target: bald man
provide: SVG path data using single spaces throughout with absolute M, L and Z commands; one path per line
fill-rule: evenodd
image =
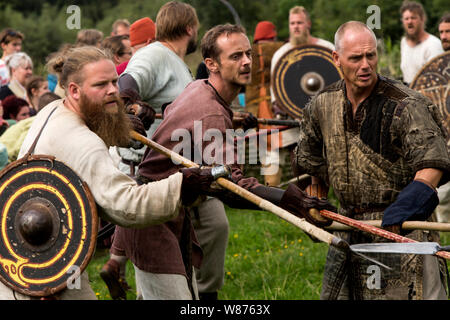
M 381 76 L 376 73 L 378 59 L 376 38 L 372 30 L 360 22 L 352 21 L 344 24 L 336 31 L 335 40 L 334 63 L 342 70 L 343 78 L 316 95 L 304 109 L 296 155 L 296 166 L 300 173 L 306 173 L 314 177 L 313 182 L 325 189 L 332 187 L 341 205 L 338 213 L 360 220 L 382 219 L 383 227 L 395 232 L 403 232 L 400 227 L 405 220 L 428 220 L 438 202 L 436 187 L 449 179 L 450 162 L 438 109 L 429 99 L 398 82 Z M 350 256 L 330 247 L 325 268 L 321 299 L 446 299 L 445 287 L 441 279 L 445 279 L 444 265 L 434 256 L 387 254 L 370 255 L 393 269 L 388 270 L 356 256 Z M 352 244 L 383 241 L 378 237 L 358 232 L 342 232 L 337 235 Z M 417 230 L 409 233 L 408 237 L 420 241 L 440 241 L 437 233 Z

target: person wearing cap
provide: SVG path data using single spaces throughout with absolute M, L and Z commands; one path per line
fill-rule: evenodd
M 246 86 L 245 100 L 245 105 L 246 111 L 256 115 L 259 118 L 266 118 L 270 119 L 274 118 L 271 102 L 270 93 L 270 83 L 271 79 L 270 75 L 272 55 L 284 44 L 280 41 L 277 41 L 277 32 L 276 27 L 271 21 L 261 21 L 256 26 L 253 39 L 252 52 L 252 68 L 251 83 Z M 274 186 L 280 184 L 280 175 L 277 174 L 273 175 L 265 174 L 264 179 L 266 185 Z M 269 129 L 274 127 L 260 124 L 259 129 Z
M 129 35 L 129 39 L 131 47 L 131 56 L 135 54 L 137 50 L 155 41 L 156 29 L 155 24 L 152 19 L 148 17 L 144 17 L 136 21 L 130 26 Z M 129 60 L 119 64 L 116 68 L 119 76 L 126 70 Z

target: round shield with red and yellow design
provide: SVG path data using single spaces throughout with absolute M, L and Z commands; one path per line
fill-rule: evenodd
M 20 159 L 12 163 L 0 172 L 0 199 L 1 203 L 0 226 L 0 280 L 12 289 L 26 295 L 42 297 L 52 295 L 75 283 L 73 275 L 78 275 L 86 268 L 95 249 L 98 221 L 95 201 L 88 187 L 75 172 L 63 163 L 49 156 L 34 155 Z

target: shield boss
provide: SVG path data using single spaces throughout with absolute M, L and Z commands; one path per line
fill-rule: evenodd
M 327 48 L 316 45 L 302 45 L 289 50 L 280 58 L 275 67 L 272 76 L 273 89 L 276 100 L 280 107 L 293 118 L 301 118 L 302 110 L 309 101 L 311 97 L 329 85 L 339 80 L 342 76 L 341 72 L 334 64 L 331 53 L 332 51 Z
M 95 249 L 98 221 L 95 201 L 87 185 L 66 165 L 52 157 L 37 155 L 15 161 L 0 172 L 0 200 L 2 205 L 0 220 L 0 280 L 15 291 L 32 296 L 47 296 L 58 292 L 74 282 L 74 275 L 79 275 L 86 267 Z

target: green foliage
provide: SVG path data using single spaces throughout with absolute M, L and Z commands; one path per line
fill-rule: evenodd
M 230 226 L 229 239 L 226 255 L 224 285 L 219 294 L 219 299 L 225 300 L 319 300 L 326 255 L 328 248 L 326 244 L 313 242 L 304 232 L 274 215 L 263 211 L 241 210 L 226 208 Z M 99 272 L 110 256 L 108 251 L 104 249 L 96 252 L 88 267 L 89 278 L 94 291 L 100 300 L 111 300 L 110 296 L 106 286 L 99 276 Z M 128 282 L 133 289 L 127 293 L 127 298 L 131 300 L 136 298 L 135 287 L 134 270 L 132 264 L 128 261 L 126 274 Z M 450 233 L 441 233 L 441 245 L 450 245 Z
M 68 6 L 74 4 L 81 7 L 81 29 L 98 28 L 106 36 L 110 35 L 112 23 L 117 19 L 125 18 L 132 22 L 145 16 L 155 19 L 159 8 L 168 0 L 155 0 L 151 1 L 139 0 L 132 1 L 124 0 L 97 1 L 81 0 L 75 1 L 61 0 L 0 0 L 0 28 L 11 27 L 21 31 L 25 34 L 24 50 L 32 57 L 37 73 L 45 73 L 43 66 L 48 55 L 56 50 L 64 43 L 74 43 L 78 30 L 69 30 L 65 24 L 71 13 L 66 12 Z M 367 13 L 367 6 L 378 5 L 381 10 L 381 29 L 373 31 L 386 42 L 384 54 L 393 53 L 393 57 L 380 57 L 383 70 L 394 76 L 398 76 L 397 46 L 403 33 L 399 11 L 402 1 L 374 0 L 318 0 L 314 1 L 298 0 L 227 0 L 238 13 L 242 25 L 246 28 L 250 40 L 252 40 L 255 27 L 258 22 L 264 20 L 272 21 L 277 27 L 280 40 L 287 40 L 289 35 L 288 16 L 289 9 L 296 5 L 302 5 L 310 12 L 312 23 L 312 35 L 332 41 L 338 26 L 347 20 L 357 20 L 366 22 L 371 13 Z M 201 24 L 199 39 L 212 26 L 226 22 L 234 23 L 233 15 L 220 0 L 184 0 L 195 7 Z M 448 0 L 422 0 L 428 16 L 427 31 L 437 36 L 437 22 L 444 12 L 450 11 L 450 4 Z

